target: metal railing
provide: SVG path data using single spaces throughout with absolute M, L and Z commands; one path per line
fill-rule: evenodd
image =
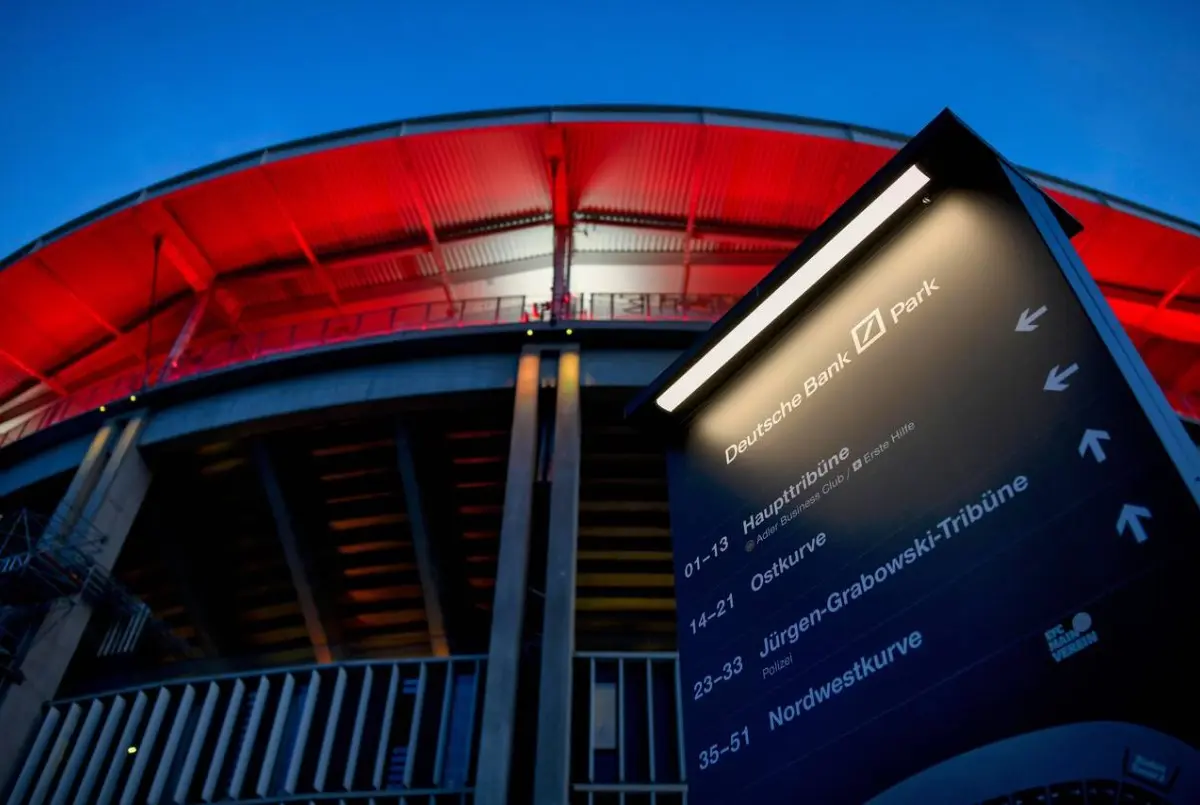
M 180 680 L 51 703 L 6 800 L 11 805 L 86 805 L 233 802 L 367 801 L 381 796 L 404 797 L 411 803 L 464 803 L 471 802 L 485 659 L 482 655 L 451 658 L 354 662 Z
M 635 653 L 599 652 L 576 654 L 574 673 L 575 714 L 572 730 L 572 803 L 591 805 L 622 805 L 647 802 L 653 805 L 687 805 L 687 788 L 679 673 L 676 653 Z
M 0 432 L 0 448 L 66 420 L 131 397 L 160 382 L 170 382 L 287 353 L 301 352 L 352 341 L 401 333 L 480 326 L 517 325 L 551 319 L 550 301 L 522 296 L 505 296 L 400 306 L 354 314 L 337 315 L 314 321 L 202 341 L 185 350 L 176 362 L 164 370 L 163 360 L 132 368 L 81 389 L 24 415 L 20 422 Z M 564 317 L 573 321 L 613 321 L 633 323 L 643 321 L 714 321 L 736 302 L 735 296 L 625 293 L 593 293 L 569 299 Z
M 572 298 L 569 302 L 567 317 L 574 320 L 605 321 L 682 321 L 711 322 L 721 317 L 738 301 L 739 297 L 732 295 L 697 295 L 642 293 L 593 293 Z

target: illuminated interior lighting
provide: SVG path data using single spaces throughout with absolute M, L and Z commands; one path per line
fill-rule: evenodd
M 818 282 L 822 278 L 928 183 L 929 177 L 915 165 L 907 170 L 794 272 L 705 354 L 657 397 L 656 405 L 669 412 L 674 410 L 700 388 Z
M 533 330 L 531 329 L 527 329 L 526 334 L 528 336 L 532 336 L 533 334 Z
M 127 753 L 131 755 L 136 753 L 138 751 L 136 746 L 129 746 L 127 749 Z
M 106 410 L 107 410 L 105 405 L 101 405 L 98 410 L 102 413 L 106 412 Z
M 573 329 L 569 328 L 565 331 L 567 336 L 571 336 L 573 333 Z
M 129 399 L 131 403 L 132 402 L 136 402 L 137 398 L 136 395 L 130 395 Z

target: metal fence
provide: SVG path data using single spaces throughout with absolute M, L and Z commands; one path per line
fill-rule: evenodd
M 572 319 L 606 321 L 685 321 L 708 322 L 714 321 L 727 312 L 737 302 L 738 297 L 731 295 L 697 295 L 641 293 L 592 293 L 571 299 L 568 316 Z
M 356 340 L 402 333 L 482 326 L 516 325 L 549 320 L 551 313 L 550 301 L 522 296 L 505 296 L 400 306 L 354 314 L 332 316 L 315 321 L 201 341 L 185 351 L 171 366 L 164 367 L 161 358 L 147 366 L 137 366 L 76 391 L 54 402 L 0 424 L 0 448 L 66 420 L 137 395 L 147 387 L 287 353 L 301 352 Z M 714 321 L 737 300 L 733 296 L 621 293 L 594 293 L 571 298 L 567 307 L 566 319 L 584 321 Z
M 355 340 L 410 332 L 479 326 L 516 325 L 548 320 L 552 315 L 549 299 L 520 296 L 506 296 L 400 306 L 354 314 L 332 316 L 315 321 L 201 341 L 184 352 L 172 366 L 164 367 L 161 359 L 146 366 L 135 367 L 78 390 L 50 404 L 0 423 L 0 448 L 66 420 L 117 401 L 134 397 L 148 386 L 186 378 L 272 356 L 315 349 Z M 739 299 L 733 295 L 634 293 L 590 293 L 569 298 L 563 316 L 568 321 L 649 322 L 712 322 L 724 315 Z M 1181 415 L 1200 422 L 1200 397 L 1167 391 L 1171 404 Z
M 171 682 L 51 703 L 6 801 L 12 805 L 156 805 L 210 802 L 363 802 L 384 797 L 409 803 L 467 803 L 472 801 L 473 765 L 478 743 L 484 664 L 482 656 L 333 664 Z
M 572 803 L 591 805 L 686 805 L 687 793 L 679 671 L 676 653 L 631 653 L 599 652 L 576 654 L 574 671 L 574 714 L 572 732 Z

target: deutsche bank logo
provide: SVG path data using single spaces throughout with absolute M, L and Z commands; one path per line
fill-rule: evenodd
M 884 335 L 887 331 L 879 309 L 877 307 L 861 321 L 853 327 L 851 333 L 857 354 L 860 354 Z

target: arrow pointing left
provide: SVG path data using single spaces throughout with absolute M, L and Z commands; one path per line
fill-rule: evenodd
M 1061 371 L 1059 366 L 1054 366 L 1048 374 L 1043 388 L 1046 391 L 1052 391 L 1059 392 L 1067 389 L 1069 385 L 1066 381 L 1068 378 L 1078 371 L 1078 365 L 1073 363 Z
M 1047 307 L 1043 305 L 1036 310 L 1032 312 L 1027 308 L 1020 314 L 1019 319 L 1015 328 L 1015 332 L 1031 332 L 1037 329 L 1039 325 L 1035 323 L 1037 319 L 1047 312 Z

